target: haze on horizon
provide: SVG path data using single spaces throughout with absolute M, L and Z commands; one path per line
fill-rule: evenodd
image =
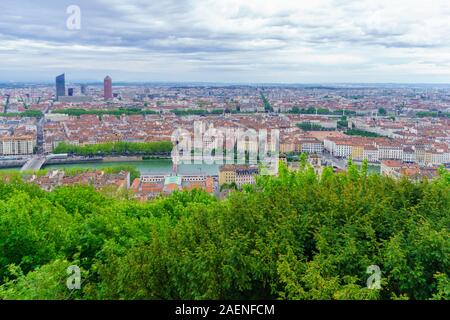
M 56 75 L 65 72 L 67 81 L 101 81 L 108 73 L 114 81 L 129 82 L 301 83 L 450 83 L 450 2 L 446 0 L 432 0 L 427 2 L 416 0 L 364 0 L 360 1 L 338 0 L 295 1 L 283 0 L 274 1 L 254 0 L 168 0 L 164 1 L 126 0 L 99 0 L 25 1 L 2 0 L 0 4 L 0 81 L 51 82 Z M 66 25 L 69 15 L 66 11 L 69 5 L 78 5 L 81 10 L 81 30 L 69 30 Z

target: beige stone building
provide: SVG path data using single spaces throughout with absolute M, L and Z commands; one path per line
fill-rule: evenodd
M 6 136 L 0 136 L 0 155 L 6 156 L 11 155 L 28 155 L 33 154 L 35 146 L 36 146 L 36 142 L 35 138 L 31 135 L 11 135 Z

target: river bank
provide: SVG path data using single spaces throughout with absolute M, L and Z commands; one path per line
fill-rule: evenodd
M 23 166 L 27 161 L 26 159 L 24 160 L 4 160 L 0 161 L 0 170 L 3 169 L 19 168 Z

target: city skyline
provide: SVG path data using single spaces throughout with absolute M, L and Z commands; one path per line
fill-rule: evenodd
M 344 1 L 320 0 L 313 4 L 303 1 L 292 3 L 288 1 L 223 1 L 219 3 L 207 1 L 167 1 L 155 3 L 140 1 L 77 1 L 81 14 L 80 30 L 69 30 L 66 24 L 70 15 L 66 12 L 72 1 L 41 1 L 38 6 L 30 1 L 17 2 L 6 0 L 0 4 L 0 39 L 2 43 L 0 50 L 0 82 L 47 82 L 63 69 L 75 83 L 98 81 L 108 74 L 119 82 L 288 83 L 450 83 L 450 38 L 448 34 L 450 5 L 447 1 L 435 0 L 429 5 L 416 1 Z

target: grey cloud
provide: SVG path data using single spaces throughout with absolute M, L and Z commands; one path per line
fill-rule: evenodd
M 379 55 L 383 50 L 398 49 L 448 50 L 450 41 L 446 36 L 430 38 L 420 35 L 416 36 L 419 17 L 408 19 L 399 16 L 398 21 L 386 23 L 382 14 L 379 22 L 365 19 L 371 16 L 371 9 L 361 2 L 341 0 L 329 2 L 337 8 L 333 11 L 321 11 L 320 7 L 309 10 L 274 5 L 274 10 L 259 11 L 243 0 L 241 6 L 220 12 L 213 2 L 181 0 L 164 1 L 124 0 L 84 0 L 76 1 L 82 10 L 82 29 L 78 31 L 68 31 L 65 25 L 67 17 L 65 10 L 74 0 L 52 1 L 48 0 L 34 1 L 26 0 L 20 1 L 2 0 L 0 7 L 0 38 L 12 46 L 0 51 L 0 57 L 8 57 L 15 51 L 26 61 L 36 61 L 34 56 L 40 52 L 60 61 L 70 63 L 77 59 L 98 61 L 105 64 L 105 59 L 115 59 L 121 62 L 132 61 L 145 61 L 148 57 L 162 59 L 207 73 L 207 70 L 255 70 L 259 68 L 280 72 L 284 68 L 315 68 L 309 61 L 317 54 L 319 62 L 314 66 L 318 71 L 323 72 L 319 61 L 325 61 L 332 54 L 355 56 L 362 55 L 368 62 L 345 63 L 347 70 L 351 71 L 357 69 L 366 70 L 369 64 L 387 63 L 387 59 Z M 28 51 L 24 51 L 23 39 L 37 44 Z M 407 62 L 413 59 L 406 55 L 402 59 Z M 340 70 L 341 66 L 337 64 L 333 67 Z M 330 68 L 331 63 L 324 63 Z M 82 50 L 75 47 L 82 46 Z

